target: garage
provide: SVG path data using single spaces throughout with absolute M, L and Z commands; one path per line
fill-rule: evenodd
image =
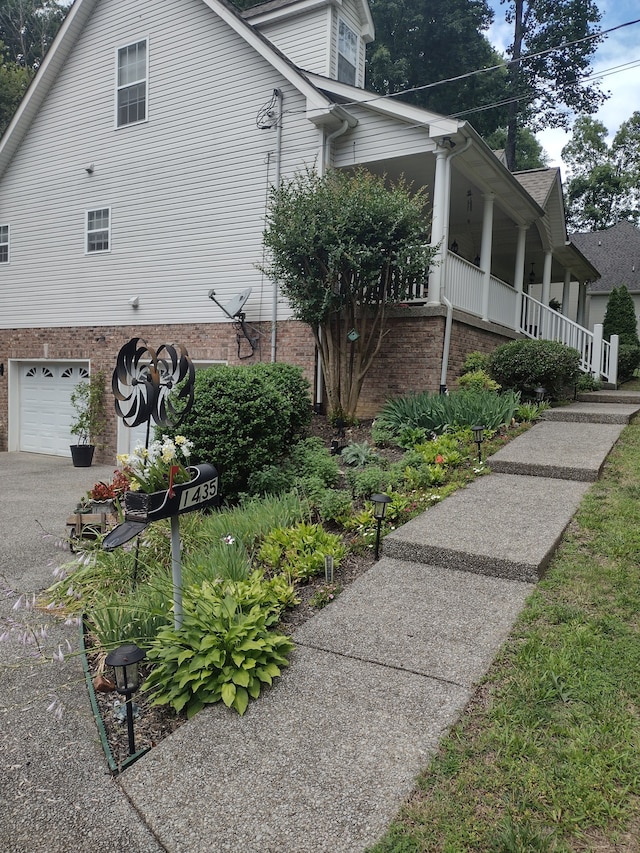
M 19 431 L 19 450 L 58 456 L 70 456 L 69 445 L 75 442 L 70 433 L 70 427 L 74 412 L 70 402 L 70 395 L 75 385 L 89 377 L 89 366 L 87 362 L 34 361 L 18 363 Z

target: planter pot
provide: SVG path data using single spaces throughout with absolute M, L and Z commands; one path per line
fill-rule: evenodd
M 80 445 L 71 445 L 70 448 L 74 467 L 90 467 L 92 463 L 95 447 L 94 445 L 86 444 L 82 444 Z

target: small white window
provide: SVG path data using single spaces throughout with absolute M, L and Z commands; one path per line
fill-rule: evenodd
M 147 116 L 147 41 L 143 40 L 117 50 L 117 127 L 145 121 Z
M 341 19 L 339 19 L 338 30 L 338 62 L 337 77 L 338 81 L 352 85 L 356 85 L 356 77 L 358 61 L 358 35 Z
M 110 208 L 104 208 L 102 209 L 87 211 L 86 232 L 86 253 L 106 252 L 110 250 Z
M 9 225 L 2 225 L 0 228 L 0 263 L 9 263 Z

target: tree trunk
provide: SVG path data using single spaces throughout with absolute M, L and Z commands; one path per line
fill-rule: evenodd
M 513 172 L 516 168 L 516 145 L 518 126 L 519 104 L 516 95 L 518 94 L 522 46 L 524 32 L 523 19 L 523 8 L 524 0 L 515 0 L 514 7 L 514 38 L 512 48 L 512 58 L 508 68 L 509 80 L 509 88 L 512 100 L 508 107 L 507 139 L 505 153 L 508 169 Z

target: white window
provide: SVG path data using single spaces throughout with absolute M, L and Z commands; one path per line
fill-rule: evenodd
M 147 79 L 148 75 L 147 62 L 147 41 L 143 40 L 117 50 L 117 127 L 145 121 L 147 116 Z
M 110 208 L 100 209 L 87 211 L 86 230 L 86 253 L 106 252 L 110 250 Z
M 9 263 L 9 225 L 0 225 L 0 263 Z
M 338 60 L 337 77 L 338 81 L 353 85 L 356 85 L 356 77 L 358 61 L 358 37 L 354 31 L 341 19 L 339 19 L 338 26 Z

